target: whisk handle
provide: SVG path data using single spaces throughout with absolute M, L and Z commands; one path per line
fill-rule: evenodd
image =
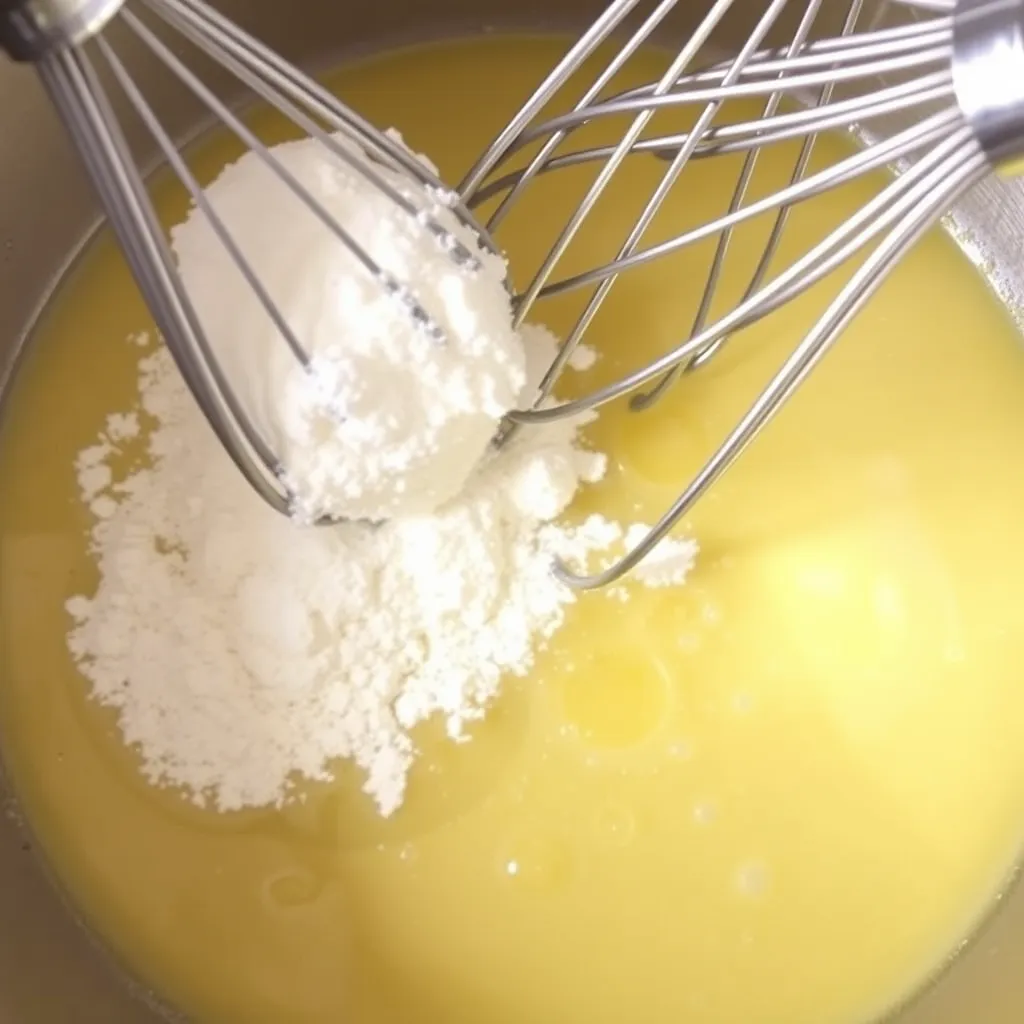
M 39 60 L 54 50 L 80 44 L 102 29 L 123 4 L 124 0 L 0 0 L 0 46 L 13 60 L 31 62 Z
M 994 169 L 1005 176 L 1024 172 L 1024 0 L 958 0 L 954 14 L 952 74 L 957 103 Z

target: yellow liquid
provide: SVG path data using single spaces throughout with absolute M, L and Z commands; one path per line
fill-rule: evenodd
M 391 821 L 379 821 L 349 770 L 290 809 L 217 816 L 143 784 L 108 712 L 93 705 L 64 648 L 64 599 L 95 584 L 71 467 L 75 451 L 93 440 L 107 413 L 133 403 L 137 351 L 123 340 L 148 319 L 109 237 L 98 239 L 53 304 L 16 382 L 0 440 L 3 738 L 9 768 L 45 851 L 89 920 L 130 967 L 199 1022 L 315 1024 L 844 1024 L 868 1019 L 908 993 L 954 949 L 1006 881 L 1024 832 L 1024 691 L 1020 639 L 1024 622 L 1024 357 L 1015 328 L 952 243 L 934 232 L 898 270 L 780 418 L 694 512 L 690 525 L 704 552 L 684 591 L 637 591 L 627 604 L 594 593 L 582 599 L 530 678 L 510 685 L 470 743 L 456 748 L 426 728 L 407 804 Z M 609 406 L 591 433 L 614 458 L 609 479 L 583 497 L 577 510 L 648 519 L 661 511 L 807 326 L 826 296 L 819 291 L 746 334 L 643 417 Z M 491 38 L 400 52 L 331 75 L 330 84 L 377 123 L 397 125 L 453 181 L 564 48 L 557 40 Z M 707 248 L 623 277 L 589 339 L 605 356 L 581 383 L 589 388 L 682 338 L 698 301 Z M 502 236 L 514 267 L 531 267 L 579 196 L 586 169 L 542 182 Z M 663 165 L 641 158 L 624 170 L 616 207 L 590 221 L 569 269 L 613 251 Z M 671 198 L 661 231 L 726 206 L 732 182 L 712 160 Z M 796 211 L 786 245 L 791 259 L 872 193 L 861 183 Z M 566 299 L 537 310 L 556 330 L 567 330 L 578 307 Z M 757 255 L 741 240 L 727 293 L 740 291 Z M 196 157 L 206 176 L 235 151 L 219 139 Z M 655 77 L 665 58 L 653 53 L 639 59 L 635 79 Z M 764 181 L 785 181 L 789 158 L 766 159 Z M 180 218 L 184 204 L 168 192 L 160 201 L 169 222 Z

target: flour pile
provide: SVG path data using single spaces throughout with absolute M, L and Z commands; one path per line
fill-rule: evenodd
M 348 281 L 349 265 L 339 246 L 308 249 L 266 200 L 259 163 L 236 164 L 212 192 L 252 223 L 266 254 L 261 268 L 302 337 L 313 338 L 341 369 L 334 379 L 349 406 L 338 435 L 323 431 L 324 419 L 304 418 L 301 390 L 237 301 L 230 269 L 211 262 L 200 229 L 181 228 L 174 239 L 187 283 L 207 316 L 216 317 L 219 343 L 249 374 L 252 391 L 286 437 L 314 496 L 337 495 L 347 510 L 392 511 L 380 528 L 360 521 L 316 528 L 279 516 L 251 491 L 211 432 L 161 345 L 140 360 L 140 408 L 113 415 L 99 444 L 81 453 L 77 467 L 82 494 L 96 516 L 91 536 L 100 578 L 95 594 L 71 599 L 69 647 L 99 700 L 117 709 L 125 740 L 137 748 L 150 781 L 182 787 L 200 804 L 226 810 L 283 803 L 299 779 L 328 779 L 334 759 L 353 759 L 365 773 L 365 789 L 384 816 L 399 808 L 415 752 L 408 730 L 438 714 L 455 740 L 485 711 L 505 675 L 526 674 L 540 645 L 558 629 L 575 594 L 550 573 L 556 555 L 579 567 L 618 554 L 637 531 L 595 516 L 574 527 L 557 522 L 581 485 L 602 477 L 606 459 L 579 444 L 577 422 L 525 429 L 497 454 L 485 452 L 483 424 L 531 395 L 555 352 L 555 339 L 541 327 L 513 332 L 507 297 L 481 300 L 477 281 L 453 282 L 449 264 L 435 305 L 456 340 L 450 352 L 411 347 L 375 300 Z M 669 541 L 651 568 L 651 585 L 679 584 L 690 570 L 696 547 L 689 541 Z M 118 480 L 113 470 L 121 446 L 138 433 L 145 437 L 150 464 Z M 303 162 L 294 149 L 295 172 L 344 191 L 333 175 Z M 363 477 L 358 461 L 376 453 Z M 301 411 L 290 422 L 281 410 Z
M 353 164 L 337 158 L 318 140 L 306 139 L 274 147 L 274 156 L 287 173 L 383 272 L 373 274 L 293 189 L 287 188 L 261 158 L 251 151 L 221 173 L 204 194 L 309 357 L 314 372 L 307 373 L 204 213 L 196 208 L 171 236 L 186 290 L 225 371 L 283 463 L 299 516 L 377 520 L 430 512 L 458 494 L 491 442 L 499 421 L 519 401 L 525 380 L 524 351 L 513 327 L 504 260 L 481 247 L 475 234 L 446 204 L 448 197 L 425 188 L 406 174 L 374 164 L 371 171 L 408 204 L 407 212 Z M 443 342 L 417 326 L 407 302 L 399 301 L 381 278 L 386 272 L 443 332 Z M 443 242 L 457 239 L 480 265 L 475 273 L 466 272 Z M 341 135 L 334 141 L 365 169 L 368 158 Z M 424 227 L 428 221 L 449 233 L 439 238 Z

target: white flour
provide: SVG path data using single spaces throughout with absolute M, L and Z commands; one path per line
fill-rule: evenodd
M 251 151 L 223 171 L 205 195 L 311 359 L 316 373 L 307 374 L 204 214 L 196 209 L 171 235 L 185 286 L 209 339 L 248 408 L 280 456 L 300 515 L 372 520 L 429 512 L 458 494 L 493 438 L 498 422 L 518 401 L 524 382 L 523 348 L 513 329 L 504 260 L 484 250 L 451 209 L 406 176 L 375 166 L 374 170 L 418 209 L 459 238 L 482 265 L 476 273 L 458 264 L 423 224 L 320 142 L 308 139 L 274 147 L 277 160 L 347 233 L 423 307 L 443 332 L 443 344 L 419 327 L 408 306 L 392 295 L 310 208 Z
M 69 647 L 99 700 L 116 708 L 125 740 L 137 748 L 149 780 L 181 787 L 198 802 L 224 810 L 282 803 L 297 780 L 330 778 L 332 760 L 353 759 L 365 773 L 365 789 L 385 816 L 400 806 L 414 750 L 408 730 L 431 715 L 442 715 L 456 740 L 496 695 L 503 675 L 528 672 L 537 647 L 557 629 L 575 595 L 549 572 L 555 554 L 588 569 L 608 561 L 636 531 L 594 516 L 575 528 L 556 522 L 582 483 L 601 478 L 605 457 L 580 448 L 572 422 L 525 429 L 497 455 L 477 453 L 468 482 L 438 508 L 439 489 L 422 499 L 432 512 L 393 517 L 379 528 L 353 522 L 329 528 L 302 526 L 275 513 L 245 484 L 195 406 L 164 348 L 146 354 L 140 364 L 141 410 L 111 416 L 99 444 L 81 453 L 77 467 L 82 494 L 97 518 L 91 536 L 100 578 L 95 594 L 71 599 Z M 418 374 L 419 363 L 391 367 L 392 352 L 377 359 L 369 348 L 351 365 L 363 372 L 369 418 L 398 391 L 409 404 L 438 410 L 439 431 L 407 462 L 376 463 L 358 480 L 357 443 L 344 450 L 329 435 L 317 451 L 305 451 L 296 432 L 292 452 L 304 466 L 339 465 L 345 499 L 410 502 L 414 508 L 424 466 L 446 460 L 444 424 L 484 415 L 479 393 L 459 404 L 444 391 L 457 376 L 456 348 L 440 376 Z M 476 336 L 468 290 L 464 339 L 475 387 L 493 373 L 496 392 L 520 381 L 514 400 L 526 401 L 554 354 L 555 340 L 540 327 L 503 341 L 497 313 Z M 186 277 L 208 315 L 222 317 L 218 343 L 266 358 L 265 373 L 280 367 L 246 319 L 244 332 L 229 335 L 228 309 L 218 310 L 216 297 L 234 294 L 213 263 L 208 281 L 200 282 L 201 233 L 197 227 L 176 235 Z M 282 289 L 288 315 L 315 334 L 328 322 L 318 318 L 317 289 L 327 280 L 340 290 L 348 267 L 333 248 L 302 256 L 314 286 Z M 690 541 L 674 541 L 661 550 L 651 583 L 682 583 L 696 550 Z M 117 481 L 110 465 L 120 445 L 141 432 L 148 446 L 150 466 Z M 272 414 L 291 407 L 261 380 L 257 362 L 249 378 Z M 488 360 L 480 339 L 507 345 L 507 362 Z M 223 186 L 222 207 L 244 202 L 246 189 Z M 286 223 L 272 242 L 297 257 Z M 420 350 L 405 356 L 439 366 L 437 353 Z M 407 455 L 423 438 L 410 432 L 399 446 Z M 509 402 L 503 391 L 485 411 L 488 417 Z M 386 312 L 364 310 L 364 326 Z M 382 328 L 383 349 L 399 341 Z

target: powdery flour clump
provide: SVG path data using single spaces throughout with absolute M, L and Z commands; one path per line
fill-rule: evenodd
M 96 518 L 90 536 L 100 575 L 96 592 L 71 598 L 69 647 L 98 700 L 117 709 L 124 739 L 138 750 L 147 778 L 182 788 L 201 804 L 225 810 L 281 804 L 299 779 L 328 779 L 335 759 L 352 759 L 365 773 L 365 789 L 384 816 L 399 808 L 415 752 L 409 730 L 430 716 L 441 715 L 453 740 L 484 713 L 505 675 L 526 674 L 540 645 L 558 629 L 575 594 L 550 572 L 556 556 L 582 568 L 603 564 L 647 530 L 594 516 L 573 527 L 559 521 L 580 486 L 603 476 L 606 459 L 578 443 L 578 424 L 566 421 L 522 430 L 496 454 L 489 446 L 496 421 L 506 409 L 531 400 L 557 346 L 543 327 L 513 332 L 497 264 L 487 262 L 476 280 L 463 280 L 421 238 L 373 221 L 387 219 L 369 198 L 365 210 L 350 179 L 296 144 L 277 150 L 292 172 L 385 250 L 393 268 L 414 275 L 449 336 L 448 346 L 421 345 L 393 301 L 384 300 L 339 245 L 327 244 L 303 222 L 304 211 L 278 208 L 280 185 L 263 177 L 259 163 L 241 161 L 223 175 L 209 193 L 226 221 L 241 230 L 257 272 L 280 289 L 279 301 L 297 333 L 331 369 L 330 403 L 344 407 L 341 419 L 330 416 L 238 282 L 195 215 L 174 235 L 188 289 L 234 377 L 241 380 L 283 441 L 295 487 L 311 502 L 325 501 L 350 521 L 318 528 L 277 514 L 250 489 L 216 439 L 161 345 L 140 360 L 140 408 L 111 416 L 97 444 L 80 453 L 77 468 L 81 494 Z M 690 541 L 669 541 L 647 568 L 652 586 L 683 582 L 696 550 Z M 148 446 L 148 465 L 120 479 L 113 469 L 120 446 L 138 436 Z M 582 349 L 576 368 L 591 366 L 594 354 Z M 378 528 L 356 517 L 384 520 Z
M 310 358 L 312 371 L 307 373 L 201 210 L 196 209 L 172 233 L 172 243 L 188 294 L 225 371 L 281 459 L 299 515 L 371 520 L 430 512 L 459 493 L 492 440 L 499 420 L 515 405 L 525 382 L 522 345 L 513 327 L 504 260 L 484 249 L 444 201 L 407 175 L 373 164 L 373 171 L 412 206 L 409 214 L 361 172 L 313 138 L 275 146 L 274 155 L 287 172 L 443 330 L 443 344 L 418 325 L 410 310 L 253 151 L 223 170 L 204 194 Z M 459 264 L 422 222 L 427 216 L 454 235 L 479 262 L 478 271 Z M 336 141 L 365 163 L 365 154 L 339 135 Z

